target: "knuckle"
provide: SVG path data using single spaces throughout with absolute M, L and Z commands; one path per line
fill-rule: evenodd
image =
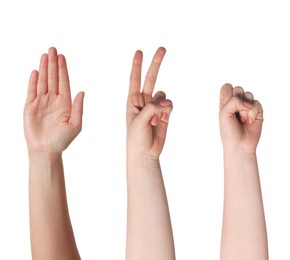
M 146 76 L 146 79 L 150 81 L 151 82 L 156 82 L 157 78 L 157 76 L 153 74 L 150 74 Z
M 234 102 L 236 104 L 241 102 L 241 98 L 239 96 L 236 96 L 232 97 L 232 102 Z
M 156 110 L 156 106 L 153 102 L 150 102 L 146 105 L 147 107 L 150 111 L 155 111 Z

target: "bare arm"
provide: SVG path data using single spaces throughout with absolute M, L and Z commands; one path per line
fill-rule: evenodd
M 221 132 L 224 150 L 224 206 L 223 225 L 221 247 L 221 260 L 228 260 L 232 259 L 239 260 L 268 260 L 267 235 L 260 183 L 256 153 L 256 149 L 260 136 L 262 127 L 263 115 L 262 107 L 258 101 L 254 100 L 252 93 L 248 92 L 244 93 L 243 89 L 239 87 L 233 89 L 231 85 L 227 84 L 221 89 L 221 110 L 220 114 Z
M 38 154 L 29 156 L 30 169 L 29 186 L 30 216 L 31 242 L 33 259 L 80 259 L 74 237 L 72 226 L 70 220 L 66 196 L 64 175 L 62 159 L 60 154 Z
M 127 259 L 175 259 L 174 254 L 173 238 L 167 200 L 161 171 L 159 161 L 155 161 L 150 158 L 138 158 L 130 157 L 128 160 L 128 168 L 127 172 L 128 182 L 128 212 L 127 245 Z
M 168 205 L 161 170 L 159 159 L 165 140 L 168 122 L 168 118 L 172 109 L 172 105 L 171 101 L 166 99 L 164 92 L 157 92 L 153 98 L 152 95 L 159 68 L 165 52 L 165 48 L 159 48 L 154 57 L 146 78 L 142 92 L 140 92 L 142 53 L 137 51 L 134 58 L 130 82 L 127 111 L 127 167 L 128 201 L 127 236 L 126 259 L 131 260 L 149 260 L 147 259 L 166 260 L 175 259 L 174 244 Z
M 80 259 L 74 237 L 72 226 L 70 220 L 67 203 L 62 157 L 62 153 L 79 133 L 81 131 L 82 119 L 82 112 L 84 93 L 79 93 L 75 98 L 72 105 L 68 74 L 65 59 L 63 55 L 57 55 L 56 48 L 50 48 L 48 54 L 42 55 L 39 71 L 33 71 L 31 75 L 28 89 L 28 93 L 24 111 L 24 130 L 28 148 L 29 158 L 29 190 L 31 247 L 33 259 L 55 259 L 66 260 Z

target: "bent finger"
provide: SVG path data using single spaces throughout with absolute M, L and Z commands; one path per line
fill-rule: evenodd
M 162 100 L 159 102 L 151 102 L 145 105 L 143 109 L 140 112 L 137 119 L 141 125 L 142 124 L 144 126 L 148 124 L 149 122 L 152 123 L 154 124 L 152 125 L 157 125 L 160 121 L 162 118 L 162 113 L 166 112 L 168 114 L 172 111 L 173 107 L 172 103 L 170 100 L 164 99 L 166 100 Z M 157 117 L 157 118 L 155 117 L 156 115 Z M 164 121 L 164 116 L 163 119 Z
M 166 95 L 163 91 L 159 91 L 154 95 L 153 100 L 156 101 L 164 99 L 166 99 Z
M 233 89 L 233 96 L 235 96 L 243 99 L 244 97 L 244 89 L 242 87 L 238 86 L 234 88 Z
M 220 94 L 220 109 L 232 98 L 233 94 L 233 88 L 231 84 L 227 83 L 225 84 L 221 87 Z
M 221 113 L 222 114 L 232 115 L 238 113 L 245 111 L 249 111 L 253 106 L 250 104 L 242 100 L 241 98 L 237 97 L 232 97 L 230 101 L 222 108 Z
M 245 92 L 244 95 L 244 100 L 250 103 L 252 103 L 254 100 L 254 95 L 250 92 Z
M 253 108 L 248 111 L 248 122 L 251 124 L 252 123 L 256 120 L 263 120 L 263 109 L 261 104 L 258 100 L 254 100 L 253 103 Z

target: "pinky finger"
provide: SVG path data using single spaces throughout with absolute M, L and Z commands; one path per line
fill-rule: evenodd
M 37 86 L 38 76 L 38 72 L 39 71 L 35 70 L 31 72 L 28 88 L 27 98 L 26 103 L 29 103 L 34 101 L 37 96 Z

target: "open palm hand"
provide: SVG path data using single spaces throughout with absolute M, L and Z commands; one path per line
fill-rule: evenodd
M 75 98 L 72 105 L 71 97 L 68 73 L 64 55 L 57 55 L 56 48 L 50 48 L 47 54 L 43 54 L 41 58 L 39 71 L 33 71 L 30 78 L 26 103 L 24 110 L 24 130 L 29 152 L 37 152 L 60 153 L 65 150 L 81 130 L 82 124 L 82 117 L 84 93 L 80 92 Z

